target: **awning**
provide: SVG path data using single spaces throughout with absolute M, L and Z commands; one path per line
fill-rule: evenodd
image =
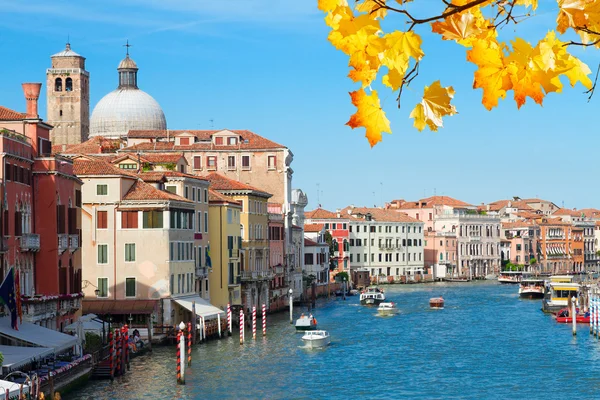
M 198 316 L 202 316 L 205 320 L 206 319 L 216 318 L 218 314 L 224 314 L 225 312 L 217 307 L 213 306 L 209 302 L 197 295 L 192 295 L 194 296 L 189 296 L 177 298 L 172 298 L 175 302 L 189 311 L 192 312 L 192 303 L 195 302 L 195 311 Z
M 105 314 L 152 314 L 155 310 L 159 300 L 86 300 L 84 299 L 82 303 L 83 311 L 85 313 L 93 313 L 98 315 Z
M 2 366 L 4 370 L 3 372 L 6 373 L 18 370 L 22 367 L 36 360 L 38 360 L 55 352 L 52 348 L 40 347 L 33 347 L 11 346 L 0 345 L 0 351 L 3 355 L 4 359 Z
M 68 350 L 77 344 L 77 339 L 73 336 L 49 329 L 33 324 L 25 322 L 19 325 L 17 330 L 11 329 L 10 317 L 2 317 L 0 320 L 0 336 L 24 342 L 34 346 L 45 347 L 52 348 L 57 354 Z
M 102 322 L 95 321 L 89 320 L 85 320 L 81 321 L 81 317 L 80 320 L 66 326 L 62 329 L 66 332 L 70 332 L 77 333 L 80 323 L 82 326 L 82 330 L 85 332 L 92 332 L 101 335 L 103 331 L 103 326 Z M 106 324 L 105 331 L 108 331 L 108 324 Z
M 0 400 L 6 399 L 6 391 L 9 390 L 9 398 L 15 398 L 19 396 L 21 388 L 21 385 L 17 383 L 3 380 L 0 380 Z M 29 393 L 29 386 L 24 384 L 22 389 L 24 394 Z

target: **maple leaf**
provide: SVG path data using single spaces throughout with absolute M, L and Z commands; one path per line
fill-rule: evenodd
M 426 86 L 424 90 L 424 94 L 422 99 L 412 111 L 409 117 L 414 119 L 414 125 L 419 131 L 423 130 L 428 125 L 431 131 L 437 131 L 438 128 L 443 126 L 442 117 L 456 115 L 456 110 L 454 106 L 450 104 L 455 92 L 451 86 L 447 87 L 442 87 L 439 80 L 434 82 L 431 86 Z
M 489 28 L 492 24 L 484 18 L 479 9 L 476 9 L 471 12 L 466 12 L 454 14 L 446 18 L 442 21 L 436 21 L 431 24 L 432 32 L 440 34 L 444 40 L 454 40 L 458 43 L 466 47 L 471 47 L 474 40 L 481 39 L 485 39 L 488 37 L 495 37 L 495 30 Z
M 380 29 L 378 20 L 374 20 L 367 15 L 361 15 L 357 17 L 343 15 L 338 27 L 330 32 L 329 39 L 332 44 L 338 49 L 349 55 L 357 51 L 364 50 L 369 43 L 369 39 L 379 31 Z
M 362 88 L 350 93 L 352 104 L 357 107 L 356 113 L 352 115 L 346 124 L 352 128 L 364 127 L 366 130 L 366 136 L 371 146 L 372 147 L 382 140 L 382 132 L 391 133 L 390 123 L 380 105 L 377 91 L 373 90 L 369 96 Z
M 479 88 L 483 89 L 483 97 L 482 102 L 485 108 L 489 110 L 498 105 L 498 99 L 506 97 L 506 91 L 512 88 L 507 69 L 504 63 L 504 56 L 502 46 L 496 41 L 478 40 L 473 43 L 473 48 L 467 51 L 467 60 L 475 64 L 479 67 L 474 76 L 473 88 Z
M 320 10 L 325 12 L 329 12 L 333 11 L 338 5 L 347 6 L 347 4 L 346 0 L 318 0 L 317 2 L 317 6 Z
M 518 0 L 514 3 L 517 5 L 528 7 L 531 7 L 533 11 L 537 9 L 538 1 L 539 0 Z
M 420 36 L 412 31 L 406 32 L 397 31 L 392 33 L 384 35 L 382 38 L 385 42 L 385 50 L 382 54 L 381 63 L 389 68 L 388 74 L 383 77 L 382 82 L 394 90 L 399 88 L 410 65 L 410 57 L 419 62 L 423 57 L 424 53 L 421 48 L 422 41 Z
M 374 0 L 363 0 L 362 3 L 357 3 L 355 6 L 355 10 L 361 12 L 367 13 L 373 18 L 384 18 L 388 10 L 384 8 Z M 378 0 L 385 5 L 385 0 Z
M 562 34 L 569 28 L 575 29 L 581 38 L 583 43 L 589 43 L 598 39 L 598 35 L 594 35 L 593 32 L 600 32 L 600 5 L 598 1 L 590 0 L 558 0 L 559 12 L 557 19 L 557 30 Z M 600 47 L 600 43 L 596 43 L 596 47 Z

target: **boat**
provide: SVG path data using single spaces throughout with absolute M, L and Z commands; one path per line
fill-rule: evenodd
M 378 308 L 377 310 L 380 315 L 388 316 L 389 315 L 394 315 L 398 313 L 399 311 L 395 303 L 391 302 L 384 302 L 380 303 Z
M 437 309 L 443 309 L 444 307 L 444 300 L 442 296 L 436 298 L 432 298 L 429 300 L 430 308 Z
M 385 296 L 383 290 L 376 287 L 370 287 L 360 293 L 360 303 L 363 305 L 378 305 L 385 301 Z
M 295 327 L 297 331 L 309 331 L 316 330 L 317 328 L 317 320 L 312 315 L 306 316 L 302 313 L 301 317 L 296 320 L 296 322 Z
M 580 286 L 578 283 L 570 282 L 554 282 L 552 280 L 548 282 L 542 305 L 542 311 L 549 313 L 555 313 L 568 306 L 569 299 L 573 297 L 577 298 L 579 292 Z
M 572 318 L 569 314 L 568 308 L 564 308 L 556 313 L 556 321 L 559 323 L 572 323 Z M 576 309 L 576 323 L 585 323 L 590 324 L 590 314 L 588 311 L 584 314 L 579 314 L 579 309 Z
M 520 284 L 519 291 L 520 297 L 532 299 L 540 299 L 544 297 L 545 283 L 545 279 L 535 278 L 523 278 Z
M 522 272 L 520 271 L 502 271 L 499 276 L 498 278 L 498 282 L 502 284 L 517 284 L 521 282 L 522 278 Z
M 327 331 L 323 330 L 316 330 L 312 331 L 308 331 L 301 337 L 306 347 L 311 348 L 316 348 L 325 347 L 330 344 L 330 335 Z
M 443 281 L 450 282 L 470 282 L 470 279 L 467 277 L 448 277 L 443 279 L 445 280 Z
M 349 296 L 359 295 L 360 293 L 357 289 L 353 289 L 351 290 L 346 294 Z
M 496 274 L 492 273 L 490 274 L 489 274 L 485 276 L 485 280 L 497 280 L 498 278 L 498 276 Z

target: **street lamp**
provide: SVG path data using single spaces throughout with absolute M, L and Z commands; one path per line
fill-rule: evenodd
M 289 288 L 288 292 L 289 302 L 290 321 L 290 324 L 294 323 L 293 322 L 293 292 L 292 288 Z
M 82 288 L 86 289 L 88 285 L 90 285 L 96 288 L 94 292 L 97 297 L 99 296 L 100 292 L 99 288 L 91 282 L 87 280 L 83 280 L 82 283 L 84 284 Z
M 346 278 L 344 275 L 343 280 L 343 300 L 346 300 Z
M 179 325 L 178 324 L 179 329 L 183 331 L 184 330 L 186 326 L 184 322 L 182 320 Z

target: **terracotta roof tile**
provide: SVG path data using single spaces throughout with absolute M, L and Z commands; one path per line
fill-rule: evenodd
M 224 195 L 214 190 L 210 189 L 209 190 L 209 202 L 226 202 L 235 204 L 241 206 L 241 202 L 240 202 L 236 200 L 231 197 Z
M 107 162 L 99 160 L 95 161 L 82 159 L 74 159 L 74 174 L 78 176 L 101 175 L 111 175 L 135 177 L 137 176 L 135 174 L 122 169 L 115 166 Z
M 173 142 L 170 144 L 170 148 L 191 150 L 205 150 L 258 149 L 269 149 L 286 148 L 286 147 L 247 130 L 225 130 L 164 130 L 160 131 L 152 130 L 132 130 L 128 132 L 128 138 L 167 138 L 168 133 L 169 138 L 174 137 L 183 133 L 189 133 L 198 138 L 200 142 L 197 142 L 187 146 L 175 146 Z M 211 141 L 212 136 L 227 131 L 240 135 L 241 139 L 237 145 L 231 146 L 214 145 Z M 166 144 L 162 142 L 155 143 L 145 143 L 134 146 L 128 149 L 141 148 L 149 150 L 153 149 L 155 144 L 160 145 Z M 169 146 L 162 146 L 163 150 Z
M 210 182 L 210 188 L 214 190 L 225 191 L 251 191 L 258 192 L 271 197 L 272 195 L 264 191 L 254 187 L 232 179 L 226 177 L 217 173 L 213 172 L 203 177 Z
M 534 225 L 534 222 L 530 220 L 525 220 L 525 221 L 505 222 L 504 221 L 501 225 L 503 230 L 504 229 L 525 228 L 526 228 L 530 227 Z
M 588 218 L 596 218 L 600 217 L 600 211 L 599 209 L 591 208 L 585 208 L 587 209 L 582 209 L 578 211 L 582 213 Z
M 347 215 L 350 209 L 353 217 L 355 218 L 364 219 L 365 214 L 370 213 L 373 220 L 377 221 L 390 222 L 423 223 L 416 219 L 411 217 L 404 213 L 393 210 L 384 209 L 378 208 L 356 207 L 353 208 L 347 207 L 342 210 L 342 214 Z
M 304 227 L 304 231 L 307 232 L 321 232 L 324 226 L 324 224 L 305 224 Z
M 166 191 L 160 190 L 149 184 L 144 182 L 139 178 L 132 186 L 123 198 L 123 200 L 133 200 L 137 201 L 150 200 L 170 200 L 183 202 L 194 203 L 192 201 L 185 198 L 172 193 Z
M 310 211 L 305 212 L 305 218 L 308 219 L 337 219 L 337 213 L 332 212 L 321 208 L 317 208 L 317 209 Z
M 310 247 L 319 246 L 320 244 L 310 239 L 305 237 L 304 240 L 304 246 L 306 247 Z M 323 244 L 321 245 L 326 245 L 324 244 Z
M 398 209 L 406 209 L 427 208 L 439 205 L 442 205 L 454 207 L 470 207 L 471 205 L 467 203 L 453 198 L 448 196 L 433 196 L 421 199 L 417 201 L 410 201 L 402 203 L 398 203 L 399 205 Z M 419 207 L 420 203 L 423 206 Z
M 552 215 L 559 215 L 577 217 L 581 217 L 581 211 L 579 211 L 563 208 L 559 208 L 559 209 L 555 211 Z
M 21 120 L 25 119 L 26 115 L 25 113 L 21 113 L 5 107 L 1 106 L 0 107 L 0 120 L 6 121 L 10 121 Z
M 56 145 L 52 146 L 52 151 L 56 154 L 60 153 L 71 154 L 91 154 L 114 153 L 120 148 L 123 141 L 120 139 L 110 139 L 99 136 L 93 137 L 86 141 L 78 144 L 70 145 Z
M 165 180 L 169 180 L 167 178 L 173 177 L 174 178 L 185 178 L 192 179 L 204 182 L 209 182 L 206 178 L 200 176 L 183 173 L 176 171 L 146 171 L 148 172 L 143 172 L 139 174 L 140 178 L 146 181 L 150 181 L 157 182 Z

